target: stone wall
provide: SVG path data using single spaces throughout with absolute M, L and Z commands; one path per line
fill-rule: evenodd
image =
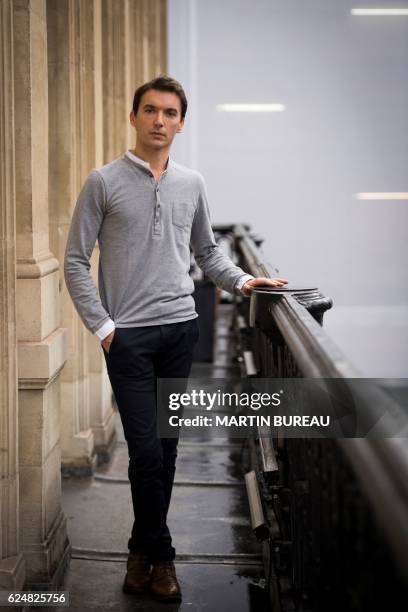
M 64 283 L 62 263 L 70 221 L 80 187 L 90 170 L 113 159 L 134 143 L 128 122 L 133 92 L 139 84 L 166 70 L 166 5 L 164 0 L 1 0 L 0 80 L 0 182 L 1 186 L 0 251 L 0 589 L 19 589 L 30 586 L 59 584 L 69 557 L 70 548 L 61 501 L 61 473 L 91 475 L 96 464 L 109 458 L 115 431 L 111 393 L 99 340 L 85 329 L 71 302 Z M 96 244 L 91 270 L 95 283 L 99 252 Z

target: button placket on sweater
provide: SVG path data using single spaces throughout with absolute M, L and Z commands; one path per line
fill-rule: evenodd
M 160 184 L 166 172 L 164 172 L 157 183 L 155 183 L 153 174 L 152 178 L 155 185 L 155 204 L 153 226 L 153 236 L 162 236 L 162 206 L 160 196 Z

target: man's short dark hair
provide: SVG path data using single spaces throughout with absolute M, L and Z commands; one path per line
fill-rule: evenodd
M 133 112 L 136 116 L 139 107 L 140 101 L 144 93 L 150 90 L 157 90 L 175 93 L 179 97 L 181 105 L 181 118 L 184 119 L 187 109 L 187 99 L 182 86 L 178 81 L 165 75 L 161 75 L 153 79 L 137 88 L 134 95 L 133 104 Z

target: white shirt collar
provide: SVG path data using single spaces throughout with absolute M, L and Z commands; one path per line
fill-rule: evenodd
M 135 163 L 145 168 L 150 171 L 151 171 L 150 163 L 143 160 L 134 154 L 131 150 L 127 150 L 125 154 L 125 156 L 126 156 Z M 171 160 L 169 156 L 167 165 L 165 170 L 163 171 L 165 172 L 169 169 L 171 162 Z

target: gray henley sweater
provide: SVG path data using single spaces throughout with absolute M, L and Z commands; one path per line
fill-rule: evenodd
M 74 211 L 67 241 L 64 262 L 65 281 L 72 300 L 85 326 L 94 333 L 111 319 L 117 327 L 133 327 L 164 324 L 185 321 L 196 317 L 193 297 L 194 283 L 189 274 L 190 262 L 190 243 L 198 264 L 205 274 L 218 286 L 232 293 L 237 292 L 236 283 L 248 275 L 220 250 L 213 236 L 204 182 L 200 174 L 169 160 L 165 171 L 157 183 L 148 165 L 132 155 L 126 154 L 101 168 L 92 170 L 82 188 Z M 100 251 L 98 277 L 99 293 L 90 275 L 90 258 L 97 238 Z

